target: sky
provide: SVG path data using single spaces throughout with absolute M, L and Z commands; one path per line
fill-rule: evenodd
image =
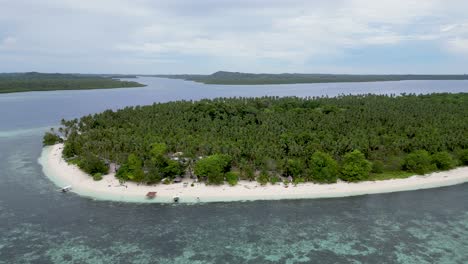
M 335 73 L 368 74 L 468 74 L 468 0 L 458 0 L 242 0 L 72 0 L 0 0 L 0 72 L 25 72 L 30 71 L 76 73 L 176 74 L 180 73 L 209 74 L 219 70 L 262 73 Z

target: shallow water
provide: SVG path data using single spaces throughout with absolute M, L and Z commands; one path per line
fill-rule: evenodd
M 325 90 L 331 95 L 352 91 L 358 93 L 388 91 L 392 83 L 336 84 L 341 90 L 321 84 L 318 88 L 305 85 L 252 87 L 211 87 L 182 81 L 145 78 L 151 86 L 134 90 L 128 89 L 34 93 L 0 95 L 0 110 L 3 114 L 0 118 L 0 263 L 220 263 L 468 263 L 468 184 L 427 190 L 331 199 L 218 203 L 188 205 L 136 204 L 96 201 L 69 193 L 63 194 L 56 191 L 57 187 L 43 175 L 37 160 L 41 152 L 41 137 L 46 128 L 56 125 L 62 117 L 69 118 L 125 105 L 146 104 L 155 101 L 238 95 L 310 95 Z M 468 82 L 396 82 L 401 86 L 435 87 L 442 86 L 448 92 L 467 91 Z M 397 92 L 432 92 L 405 87 Z M 365 87 L 380 87 L 367 91 Z

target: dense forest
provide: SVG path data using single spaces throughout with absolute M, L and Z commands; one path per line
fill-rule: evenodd
M 135 76 L 113 75 L 104 76 L 98 75 L 70 74 L 51 74 L 32 72 L 27 73 L 4 73 L 0 74 L 0 93 L 10 93 L 17 92 L 38 91 L 61 90 L 101 89 L 106 88 L 140 87 L 145 85 L 136 82 L 122 81 L 113 78 L 133 77 Z
M 468 80 L 468 75 L 358 75 L 336 74 L 302 74 L 294 73 L 272 74 L 258 74 L 234 72 L 219 71 L 210 75 L 191 75 L 187 74 L 179 75 L 154 75 L 158 77 L 189 80 L 209 84 L 243 85 L 279 84 L 312 83 L 345 82 L 363 82 L 386 81 L 419 80 Z
M 235 185 L 238 179 L 256 180 L 263 184 L 289 179 L 297 183 L 307 181 L 330 183 L 338 180 L 355 181 L 404 177 L 416 173 L 421 174 L 438 170 L 444 170 L 468 163 L 468 93 L 456 94 L 406 95 L 366 95 L 299 98 L 293 97 L 229 98 L 195 101 L 180 101 L 142 106 L 129 107 L 116 111 L 108 110 L 103 113 L 85 116 L 80 119 L 63 120 L 60 129 L 46 133 L 43 144 L 48 145 L 64 140 L 64 157 L 92 175 L 106 173 L 109 163 L 118 164 L 117 178 L 155 184 L 163 179 L 167 182 L 179 175 L 195 175 L 211 184 L 219 184 L 225 181 Z

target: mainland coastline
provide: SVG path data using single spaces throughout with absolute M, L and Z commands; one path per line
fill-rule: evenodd
M 63 143 L 44 147 L 38 162 L 42 165 L 44 174 L 59 187 L 71 185 L 72 191 L 79 195 L 99 200 L 130 202 L 139 202 L 172 203 L 175 196 L 180 197 L 180 203 L 242 201 L 265 200 L 300 199 L 344 197 L 361 195 L 415 190 L 449 186 L 468 182 L 468 167 L 461 167 L 447 171 L 431 173 L 424 175 L 416 175 L 408 178 L 377 181 L 367 181 L 355 183 L 341 182 L 330 184 L 303 183 L 295 186 L 291 184 L 286 189 L 282 183 L 263 186 L 254 181 L 241 181 L 235 186 L 230 186 L 226 184 L 217 186 L 206 185 L 202 182 L 198 182 L 191 186 L 192 179 L 183 179 L 190 184 L 177 183 L 166 185 L 165 184 L 151 185 L 138 184 L 133 182 L 120 183 L 113 173 L 105 175 L 101 181 L 94 181 L 92 177 L 82 171 L 75 165 L 68 164 L 62 157 Z M 145 197 L 148 192 L 157 192 L 156 198 L 150 200 Z

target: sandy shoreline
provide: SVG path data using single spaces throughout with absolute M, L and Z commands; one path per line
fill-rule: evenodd
M 128 181 L 123 187 L 113 174 L 105 175 L 101 181 L 96 181 L 73 165 L 69 165 L 61 156 L 63 144 L 45 147 L 38 161 L 42 165 L 44 174 L 60 187 L 72 184 L 72 191 L 80 195 L 100 200 L 124 201 L 129 202 L 152 202 L 167 203 L 172 202 L 174 196 L 179 196 L 181 203 L 228 201 L 269 200 L 315 198 L 339 197 L 413 190 L 448 186 L 468 182 L 468 167 L 463 167 L 448 171 L 429 174 L 422 176 L 413 176 L 409 178 L 379 181 L 369 181 L 357 183 L 349 183 L 341 182 L 334 184 L 321 184 L 305 183 L 295 186 L 291 185 L 286 189 L 282 184 L 261 186 L 256 182 L 240 181 L 238 185 L 233 187 L 227 185 L 217 186 L 207 186 L 203 183 L 196 183 L 194 187 L 189 186 L 193 180 L 185 179 L 189 183 L 186 187 L 181 183 L 167 185 L 161 184 L 153 186 L 139 185 Z M 150 200 L 146 199 L 145 195 L 151 191 L 157 192 L 157 198 Z

